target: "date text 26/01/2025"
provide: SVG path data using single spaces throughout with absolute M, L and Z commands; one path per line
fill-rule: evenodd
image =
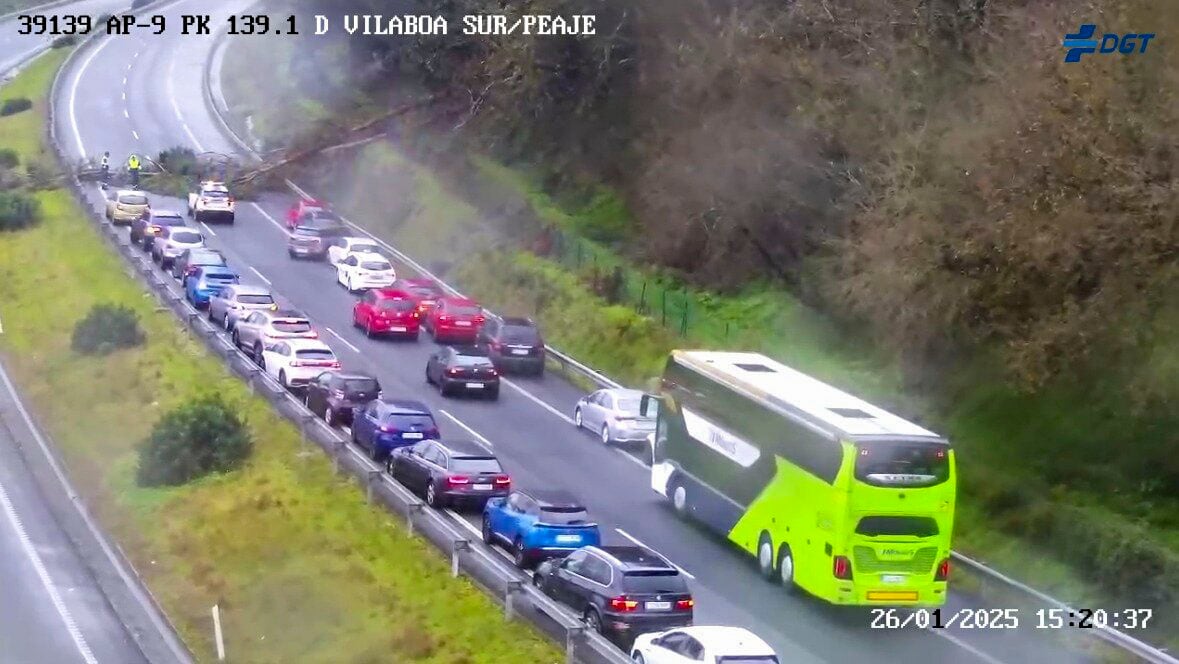
M 871 629 L 902 629 L 910 627 L 922 629 L 946 629 L 955 627 L 961 629 L 1019 629 L 1023 624 L 1021 610 L 1016 608 L 966 609 L 961 610 L 874 608 L 870 625 Z M 1153 609 L 1137 608 L 1112 610 L 1100 609 L 1069 609 L 1055 607 L 1035 609 L 1026 624 L 1037 629 L 1099 629 L 1110 627 L 1117 629 L 1145 629 L 1153 616 Z

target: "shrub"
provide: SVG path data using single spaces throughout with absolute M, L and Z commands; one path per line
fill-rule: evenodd
M 19 154 L 15 150 L 8 148 L 0 148 L 0 168 L 7 169 L 15 168 L 20 162 Z
M 177 175 L 188 175 L 195 176 L 199 175 L 199 166 L 193 149 L 177 146 L 162 151 L 157 155 L 156 162 L 164 169 L 170 173 Z
M 118 349 L 132 347 L 142 344 L 146 337 L 139 325 L 138 318 L 134 311 L 125 306 L 108 304 L 98 304 L 91 308 L 90 312 L 76 324 L 72 337 L 71 347 L 78 353 L 93 355 L 104 355 Z
M 55 49 L 72 46 L 77 43 L 77 37 L 74 35 L 63 35 L 54 39 L 51 44 L 51 48 Z
M 240 467 L 252 453 L 253 441 L 238 413 L 217 394 L 198 398 L 165 414 L 139 449 L 137 481 L 140 486 L 176 486 L 214 472 L 228 472 Z
M 53 163 L 45 163 L 35 162 L 30 164 L 26 167 L 28 186 L 34 190 L 44 190 L 54 188 L 58 186 L 61 174 L 56 168 Z
M 39 220 L 40 212 L 39 202 L 27 193 L 13 191 L 9 192 L 0 192 L 0 231 L 9 230 L 18 230 L 32 225 Z
M 0 107 L 0 116 L 7 116 L 28 110 L 32 107 L 32 101 L 27 98 L 19 97 L 4 100 Z

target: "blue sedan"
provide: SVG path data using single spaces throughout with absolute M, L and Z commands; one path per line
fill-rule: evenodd
M 225 266 L 202 265 L 198 267 L 185 277 L 185 297 L 195 307 L 199 309 L 207 307 L 212 296 L 226 286 L 239 283 L 238 275 Z
M 488 501 L 483 513 L 482 534 L 484 541 L 489 544 L 500 543 L 509 546 L 515 563 L 519 568 L 526 568 L 543 558 L 563 556 L 583 546 L 600 545 L 600 534 L 597 524 L 589 521 L 586 509 L 583 504 L 567 492 L 550 490 L 538 491 L 515 490 L 505 498 L 494 498 Z
M 373 461 L 388 461 L 393 449 L 414 445 L 425 440 L 436 440 L 440 439 L 439 430 L 430 410 L 417 400 L 382 398 L 368 402 L 364 407 L 354 409 L 351 433 L 352 442 L 366 450 Z

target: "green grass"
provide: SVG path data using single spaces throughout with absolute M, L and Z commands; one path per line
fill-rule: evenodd
M 59 446 L 71 476 L 108 531 L 127 552 L 201 661 L 213 660 L 208 611 L 215 602 L 223 607 L 228 653 L 239 662 L 354 662 L 413 661 L 441 663 L 557 662 L 558 652 L 527 625 L 504 622 L 494 603 L 468 581 L 449 578 L 449 565 L 425 541 L 407 535 L 398 519 L 364 503 L 362 491 L 336 475 L 317 449 L 302 445 L 296 430 L 228 373 L 221 363 L 183 333 L 171 313 L 155 311 L 155 301 L 130 277 L 65 190 L 39 192 L 45 219 L 35 229 L 0 235 L 0 313 L 5 321 L 0 350 L 28 401 Z M 134 484 L 135 449 L 159 414 L 203 391 L 216 391 L 241 408 L 257 444 L 247 468 L 172 489 L 141 489 Z M 128 305 L 137 312 L 149 339 L 144 346 L 97 358 L 74 355 L 69 346 L 73 324 L 97 301 Z M 28 70 L 16 83 L 40 100 L 62 55 L 55 54 Z M 42 135 L 36 113 L 0 119 L 0 144 L 13 145 L 10 139 Z M 22 157 L 44 156 L 36 142 L 21 141 Z

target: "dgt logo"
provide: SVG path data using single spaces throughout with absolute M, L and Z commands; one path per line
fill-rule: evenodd
M 1138 46 L 1136 42 L 1140 40 L 1141 46 L 1137 53 L 1145 53 L 1149 41 L 1155 37 L 1155 33 L 1127 33 L 1123 35 L 1108 33 L 1102 35 L 1100 42 L 1093 38 L 1096 30 L 1096 24 L 1082 24 L 1076 34 L 1065 34 L 1063 45 L 1067 50 L 1065 58 L 1066 63 L 1078 62 L 1083 54 L 1098 52 L 1102 54 L 1108 54 L 1116 51 L 1126 55 L 1133 54 Z

